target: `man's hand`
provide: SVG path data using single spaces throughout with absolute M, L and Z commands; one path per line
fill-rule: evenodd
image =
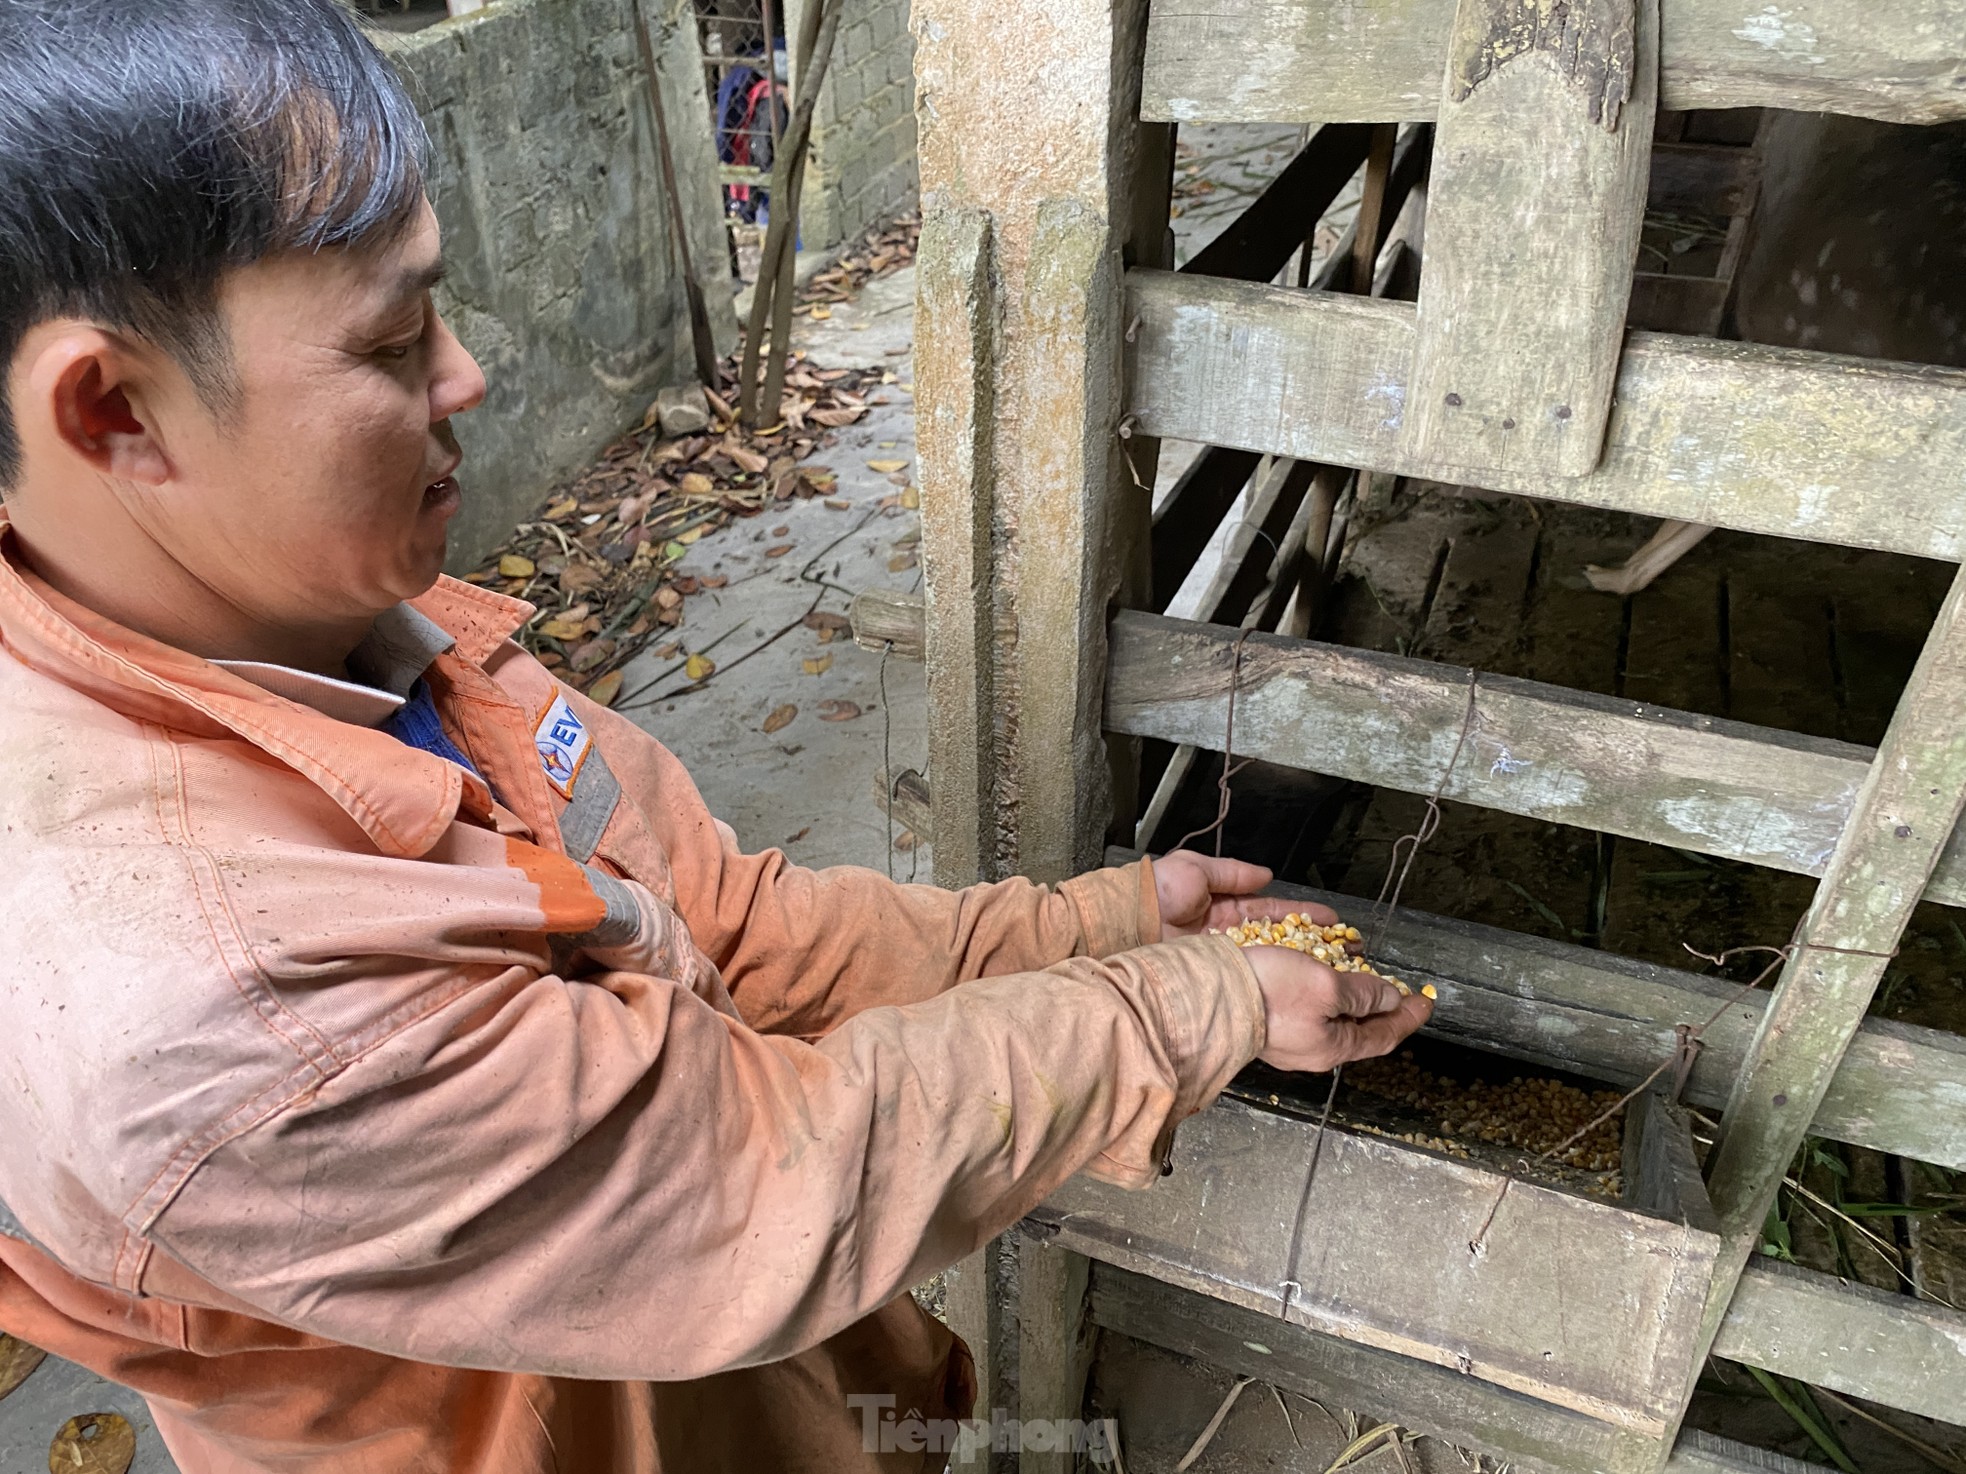
M 1246 950 L 1264 997 L 1267 1037 L 1260 1059 L 1278 1069 L 1322 1073 L 1349 1061 L 1386 1055 L 1430 1018 L 1434 1003 L 1417 992 L 1403 997 L 1391 983 L 1371 973 L 1338 972 L 1288 947 L 1258 946 Z
M 1177 851 L 1152 861 L 1164 939 L 1226 929 L 1250 917 L 1279 920 L 1293 911 L 1320 925 L 1334 925 L 1339 918 L 1327 907 L 1257 895 L 1273 878 L 1267 868 L 1231 859 L 1207 857 L 1190 851 Z

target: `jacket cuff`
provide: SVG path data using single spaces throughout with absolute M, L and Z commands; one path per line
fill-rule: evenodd
M 1061 883 L 1058 891 L 1072 902 L 1083 934 L 1080 954 L 1100 959 L 1159 941 L 1161 927 L 1151 861 L 1145 859 L 1126 866 L 1097 869 Z
M 1243 950 L 1222 936 L 1198 936 L 1150 946 L 1137 953 L 1154 983 L 1153 995 L 1160 1011 L 1164 1044 L 1177 1078 L 1177 1094 L 1169 1123 L 1176 1123 L 1209 1105 L 1232 1078 L 1261 1051 L 1266 1041 L 1265 1009 L 1258 980 Z

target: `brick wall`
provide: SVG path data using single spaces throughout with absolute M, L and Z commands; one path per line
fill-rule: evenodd
M 918 192 L 914 106 L 913 41 L 909 28 L 910 0 L 848 0 L 819 99 L 802 205 L 802 244 L 808 249 L 823 249 L 855 236 L 869 226 L 913 206 Z M 812 0 L 793 0 L 787 15 L 788 34 L 796 36 L 800 9 Z

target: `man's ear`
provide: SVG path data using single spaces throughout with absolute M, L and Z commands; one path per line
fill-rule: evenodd
M 157 486 L 170 477 L 171 464 L 154 421 L 154 354 L 139 350 L 122 336 L 92 325 L 74 324 L 41 343 L 27 377 L 29 393 L 45 407 L 58 442 L 103 475 Z

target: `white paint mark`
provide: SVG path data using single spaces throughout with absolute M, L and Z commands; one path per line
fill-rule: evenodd
M 1739 38 L 1775 52 L 1786 59 L 1803 61 L 1811 65 L 1821 65 L 1825 58 L 1816 52 L 1817 37 L 1812 27 L 1793 18 L 1793 12 L 1770 5 L 1758 14 L 1747 16 L 1733 34 Z
M 1242 1344 L 1248 1349 L 1259 1354 L 1268 1356 L 1273 1354 L 1270 1348 L 1260 1343 L 1252 1341 L 1246 1341 Z
M 1504 745 L 1499 751 L 1490 769 L 1490 776 L 1511 775 L 1528 769 L 1531 765 L 1530 760 L 1516 759 Z
M 1370 400 L 1377 399 L 1390 406 L 1389 416 L 1381 421 L 1382 428 L 1394 430 L 1400 427 L 1403 416 L 1403 409 L 1406 390 L 1404 385 L 1390 379 L 1382 378 L 1366 390 L 1366 398 Z
M 1797 489 L 1796 522 L 1800 525 L 1806 526 L 1820 521 L 1828 511 L 1830 499 L 1840 488 L 1833 485 L 1817 483 L 1807 483 Z

